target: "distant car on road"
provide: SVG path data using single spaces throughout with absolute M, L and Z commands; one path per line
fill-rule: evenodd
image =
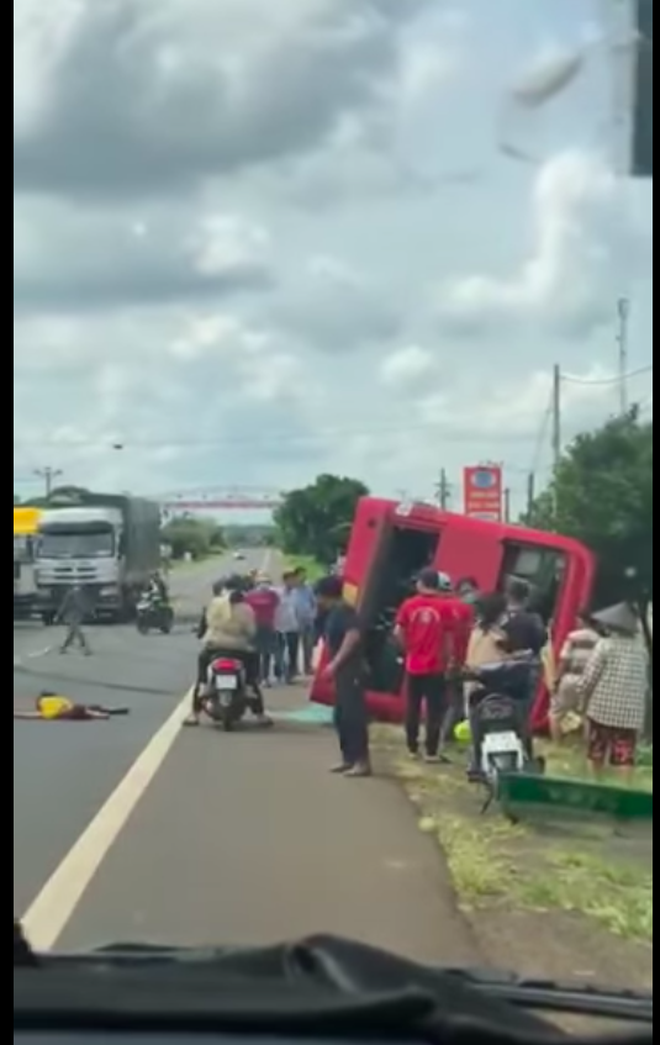
M 234 560 L 239 561 L 244 561 L 246 557 L 244 553 L 240 551 L 236 551 L 233 556 Z

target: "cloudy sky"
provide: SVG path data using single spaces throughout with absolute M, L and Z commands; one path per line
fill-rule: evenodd
M 515 503 L 520 502 L 531 466 L 543 482 L 550 462 L 546 419 L 554 362 L 568 375 L 562 390 L 564 439 L 616 410 L 616 301 L 623 294 L 631 297 L 630 371 L 642 370 L 651 359 L 651 207 L 649 187 L 616 176 L 622 138 L 615 128 L 630 41 L 605 20 L 608 4 L 585 0 L 307 0 L 15 0 L 14 233 L 15 486 L 25 494 L 39 487 L 34 469 L 55 466 L 70 481 L 152 494 L 241 485 L 275 490 L 310 481 L 321 470 L 356 475 L 382 494 L 430 495 L 440 468 L 446 467 L 458 508 L 462 466 L 485 460 L 503 461 Z M 580 72 L 554 99 L 538 102 L 567 55 L 579 58 Z M 630 395 L 652 410 L 650 375 L 631 377 Z

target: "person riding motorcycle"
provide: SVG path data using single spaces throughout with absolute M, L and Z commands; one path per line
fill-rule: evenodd
M 241 661 L 245 665 L 246 681 L 253 695 L 249 702 L 250 710 L 263 725 L 271 722 L 265 714 L 263 698 L 258 680 L 258 657 L 253 645 L 256 632 L 256 624 L 253 612 L 245 602 L 243 593 L 235 578 L 229 580 L 216 582 L 213 586 L 213 598 L 203 614 L 198 631 L 202 644 L 198 659 L 197 679 L 193 691 L 193 707 L 190 715 L 185 721 L 185 725 L 198 725 L 203 708 L 202 693 L 206 682 L 209 666 L 215 658 L 225 655 Z
M 150 576 L 144 591 L 144 596 L 155 606 L 163 606 L 169 604 L 169 597 L 167 588 L 160 574 L 155 570 Z

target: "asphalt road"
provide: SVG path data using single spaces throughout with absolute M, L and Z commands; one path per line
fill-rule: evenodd
M 439 856 L 431 841 L 418 831 L 409 805 L 396 787 L 384 780 L 344 780 L 326 772 L 337 756 L 331 729 L 300 723 L 298 713 L 307 704 L 304 686 L 268 691 L 275 727 L 264 731 L 250 725 L 228 736 L 210 727 L 181 731 L 182 697 L 189 684 L 196 646 L 188 625 L 167 636 L 140 637 L 132 627 L 100 627 L 89 630 L 95 653 L 90 659 L 47 651 L 55 633 L 38 627 L 15 629 L 15 706 L 27 705 L 42 688 L 63 691 L 75 700 L 127 704 L 132 712 L 126 718 L 94 723 L 14 722 L 14 904 L 36 946 L 70 949 L 127 940 L 174 944 L 261 943 L 324 930 L 345 934 L 425 960 L 475 963 L 478 959 L 475 944 L 453 906 L 453 900 Z M 216 561 L 212 566 L 173 575 L 172 583 L 184 611 L 190 613 L 207 597 L 211 578 L 228 566 Z M 276 569 L 277 562 L 261 553 L 246 564 Z

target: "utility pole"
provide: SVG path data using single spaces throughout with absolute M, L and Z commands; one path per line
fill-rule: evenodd
M 511 491 L 509 487 L 505 488 L 503 493 L 504 513 L 504 521 L 509 524 L 511 517 Z
M 535 476 L 534 472 L 530 472 L 527 479 L 526 510 L 526 514 L 528 521 L 532 514 L 535 497 Z
M 62 471 L 51 467 L 52 466 L 47 466 L 42 469 L 35 470 L 35 474 L 44 480 L 46 497 L 49 497 L 52 491 L 53 483 L 54 479 L 62 475 Z
M 555 364 L 553 368 L 552 420 L 552 443 L 553 463 L 554 469 L 559 465 L 561 454 L 561 373 L 559 364 Z
M 446 471 L 443 467 L 440 472 L 439 480 L 436 489 L 436 496 L 440 507 L 443 511 L 447 509 L 450 493 L 449 485 L 447 480 Z
M 629 299 L 623 297 L 618 300 L 617 306 L 618 316 L 617 340 L 618 348 L 618 370 L 619 408 L 622 416 L 628 413 L 627 375 L 628 371 L 628 328 L 630 313 L 630 304 Z

